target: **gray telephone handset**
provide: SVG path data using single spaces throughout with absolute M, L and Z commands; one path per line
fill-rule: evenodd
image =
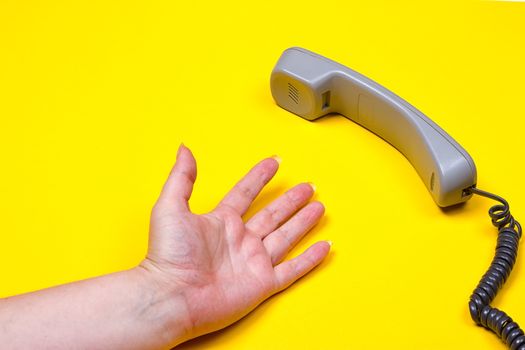
M 276 102 L 285 109 L 309 120 L 314 120 L 330 113 L 339 113 L 370 130 L 397 148 L 413 165 L 437 204 L 442 207 L 450 206 L 468 200 L 472 195 L 466 190 L 476 185 L 476 168 L 472 159 L 464 149 L 442 129 L 409 103 L 385 88 L 351 69 L 310 51 L 300 48 L 290 48 L 283 53 L 273 71 L 271 77 L 271 91 Z
M 515 263 L 522 230 L 520 225 L 511 215 L 508 203 L 501 197 L 476 188 L 476 167 L 470 155 L 442 129 L 413 106 L 395 94 L 364 76 L 338 63 L 310 51 L 300 48 L 291 48 L 284 51 L 272 72 L 271 79 L 272 95 L 279 106 L 308 120 L 314 120 L 330 113 L 339 113 L 377 134 L 404 154 L 413 165 L 437 204 L 443 208 L 467 201 L 474 193 L 501 202 L 488 210 L 494 226 L 498 227 L 498 244 L 493 262 L 470 297 L 469 308 L 472 319 L 478 324 L 494 332 L 512 349 L 525 350 L 525 333 L 506 313 L 489 305 L 508 277 Z

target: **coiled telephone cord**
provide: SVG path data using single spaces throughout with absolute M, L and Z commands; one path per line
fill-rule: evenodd
M 521 225 L 511 215 L 508 202 L 500 196 L 475 188 L 470 188 L 468 192 L 496 200 L 501 203 L 493 206 L 488 210 L 493 225 L 498 228 L 498 236 L 495 254 L 490 266 L 480 281 L 470 297 L 469 306 L 471 317 L 478 324 L 496 333 L 507 345 L 512 350 L 525 350 L 525 334 L 518 324 L 504 312 L 489 305 L 490 304 L 509 276 L 516 260 L 519 242 L 522 232 Z

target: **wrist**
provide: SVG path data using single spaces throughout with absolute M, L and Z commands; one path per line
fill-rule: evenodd
M 139 266 L 129 271 L 139 280 L 142 287 L 141 298 L 143 302 L 138 314 L 145 320 L 155 324 L 157 338 L 159 341 L 160 348 L 171 348 L 183 342 L 192 338 L 193 331 L 193 327 L 184 295 L 184 288 L 169 280 L 164 277 L 162 272 L 150 261 L 146 258 Z

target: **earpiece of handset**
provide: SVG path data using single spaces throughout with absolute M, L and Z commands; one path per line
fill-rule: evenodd
M 339 113 L 373 132 L 388 142 L 404 154 L 417 171 L 438 206 L 445 207 L 464 202 L 472 196 L 468 189 L 476 186 L 476 167 L 471 157 L 458 143 L 436 124 L 413 106 L 387 89 L 364 76 L 336 62 L 302 48 L 289 48 L 282 54 L 271 75 L 271 89 L 273 97 L 279 106 L 307 120 L 314 120 L 330 113 Z

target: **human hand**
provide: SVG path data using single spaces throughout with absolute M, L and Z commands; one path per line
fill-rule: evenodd
M 140 265 L 151 275 L 159 287 L 170 291 L 171 295 L 184 305 L 177 310 L 184 310 L 183 318 L 178 314 L 178 325 L 185 326 L 185 335 L 177 343 L 224 327 L 240 319 L 270 296 L 286 288 L 319 264 L 329 252 L 330 244 L 326 241 L 317 242 L 300 255 L 290 260 L 282 262 L 289 251 L 320 219 L 324 213 L 324 206 L 318 202 L 307 203 L 315 191 L 309 183 L 303 183 L 294 187 L 245 222 L 243 216 L 257 195 L 276 173 L 279 165 L 276 159 L 268 158 L 261 161 L 244 176 L 211 212 L 201 215 L 191 213 L 188 203 L 196 177 L 196 162 L 190 150 L 181 144 L 176 163 L 152 212 L 150 226 L 150 241 L 147 257 Z

